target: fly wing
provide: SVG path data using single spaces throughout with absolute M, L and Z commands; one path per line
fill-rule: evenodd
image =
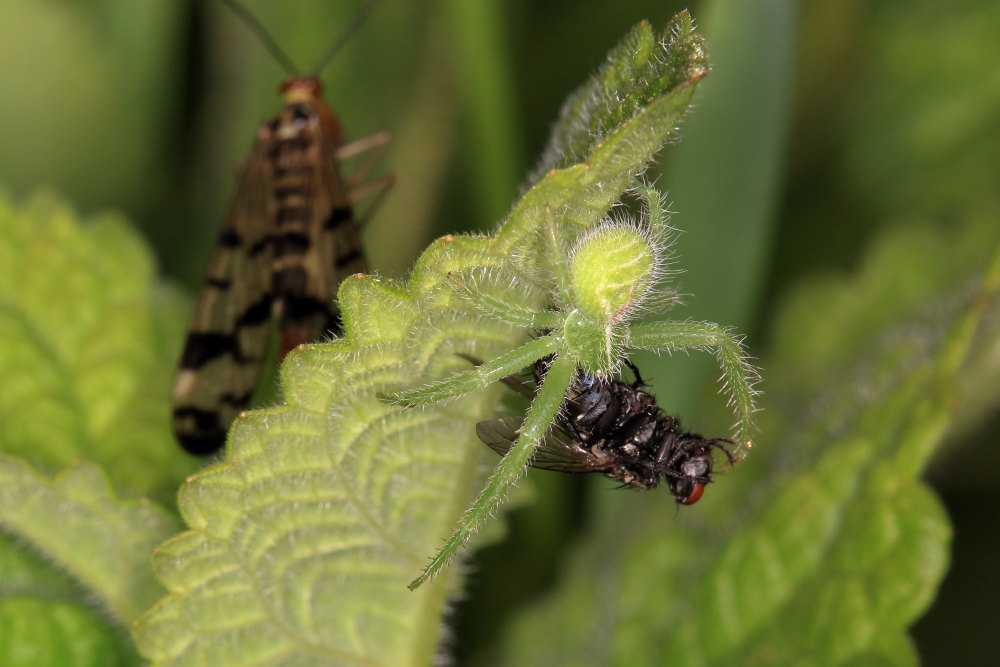
M 369 266 L 363 251 L 360 235 L 360 228 L 346 184 L 341 175 L 334 153 L 341 142 L 336 137 L 340 131 L 322 126 L 325 138 L 319 166 L 318 178 L 325 185 L 318 197 L 319 224 L 318 229 L 320 255 L 325 266 L 331 268 L 324 275 L 326 279 L 326 291 L 332 301 L 335 297 L 340 284 L 348 276 L 369 271 Z M 332 117 L 332 113 L 320 99 L 319 102 L 325 109 L 319 118 Z
M 275 261 L 275 298 L 281 303 L 281 356 L 301 344 L 317 340 L 329 331 L 339 331 L 338 311 L 335 304 L 336 291 L 344 277 L 369 270 L 361 248 L 359 230 L 345 184 L 340 174 L 334 152 L 340 142 L 339 133 L 328 107 L 318 98 L 291 106 L 283 115 L 292 114 L 288 127 L 295 127 L 295 138 L 279 142 L 277 157 L 278 240 Z
M 572 473 L 604 472 L 608 467 L 607 462 L 581 445 L 559 427 L 552 429 L 535 452 L 529 465 L 533 468 Z M 502 456 L 506 455 L 516 441 L 518 432 L 523 422 L 523 416 L 510 416 L 497 419 L 479 422 L 477 426 L 477 434 L 482 442 Z
M 194 313 L 177 374 L 173 394 L 175 435 L 185 449 L 194 454 L 207 454 L 223 446 L 230 422 L 249 404 L 259 380 L 266 353 L 272 307 L 271 276 L 273 223 L 272 168 L 269 158 L 273 137 L 270 125 L 262 125 L 250 155 L 244 167 L 233 205 L 197 297 Z
M 512 447 L 517 437 L 517 432 L 524 418 L 517 416 L 510 416 L 502 418 L 478 422 L 476 427 L 477 435 L 481 441 L 501 456 L 505 456 Z

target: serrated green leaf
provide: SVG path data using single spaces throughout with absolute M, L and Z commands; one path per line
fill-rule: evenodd
M 169 433 L 166 401 L 181 318 L 178 298 L 172 291 L 153 285 L 151 257 L 139 238 L 116 216 L 105 216 L 83 224 L 51 194 L 42 193 L 20 207 L 0 195 L 0 330 L 5 345 L 0 349 L 0 447 L 9 455 L 0 455 L 0 524 L 6 537 L 0 549 L 2 664 L 133 664 L 138 661 L 126 626 L 161 593 L 148 562 L 151 547 L 176 530 L 177 520 L 148 501 L 121 502 L 113 495 L 106 474 L 92 463 L 75 463 L 52 481 L 39 474 L 27 460 L 44 469 L 61 468 L 82 458 L 103 462 L 120 487 L 133 494 L 151 492 L 166 496 L 191 465 L 177 450 Z
M 707 75 L 709 68 L 708 55 L 702 38 L 694 29 L 692 18 L 685 12 L 676 17 L 665 35 L 655 35 L 650 25 L 645 22 L 638 24 L 608 55 L 605 65 L 588 83 L 572 94 L 564 107 L 536 173 L 540 175 L 554 168 L 566 167 L 581 161 L 615 129 L 665 92 L 689 85 Z M 670 41 L 672 49 L 667 50 L 657 40 Z
M 92 464 L 77 464 L 50 480 L 38 474 L 23 460 L 0 455 L 0 527 L 14 542 L 0 542 L 0 561 L 3 574 L 3 596 L 0 602 L 2 664 L 112 664 L 137 662 L 125 627 L 162 592 L 148 564 L 151 548 L 177 529 L 177 521 L 161 508 L 147 501 L 123 501 L 114 496 L 106 477 Z
M 614 508 L 569 567 L 552 597 L 518 618 L 506 639 L 504 653 L 508 664 L 550 664 L 572 656 L 575 664 L 751 665 L 758 664 L 913 665 L 916 653 L 904 632 L 931 601 L 947 565 L 950 528 L 939 502 L 918 477 L 953 424 L 955 407 L 968 390 L 966 375 L 975 370 L 977 391 L 988 376 L 994 402 L 1000 389 L 1000 244 L 995 223 L 971 219 L 963 230 L 948 235 L 911 224 L 894 229 L 879 240 L 864 267 L 852 281 L 833 280 L 802 290 L 780 317 L 773 359 L 764 361 L 768 375 L 758 452 L 721 478 L 697 520 L 667 517 L 647 499 L 601 500 Z
M 0 349 L 0 423 L 0 451 L 23 456 L 36 464 L 57 468 L 81 457 L 103 464 L 118 488 L 168 498 L 176 484 L 192 467 L 191 461 L 178 450 L 169 431 L 168 395 L 183 317 L 178 296 L 168 288 L 153 285 L 153 263 L 146 246 L 118 216 L 106 215 L 83 224 L 51 194 L 41 193 L 19 207 L 0 194 L 0 336 L 5 343 Z
M 520 344 L 530 332 L 485 317 L 458 295 L 447 276 L 477 267 L 498 267 L 515 261 L 530 274 L 544 265 L 537 242 L 545 211 L 574 231 L 597 223 L 675 130 L 697 82 L 707 71 L 703 45 L 683 14 L 658 39 L 641 24 L 598 74 L 597 96 L 610 89 L 624 95 L 627 105 L 603 104 L 600 96 L 556 131 L 573 142 L 565 168 L 547 172 L 521 200 L 495 236 L 440 238 L 421 256 L 407 284 L 381 278 L 353 277 L 342 283 L 338 297 L 345 321 L 345 339 L 303 347 L 288 356 L 281 370 L 285 406 L 250 413 L 234 425 L 224 461 L 195 475 L 181 491 L 181 509 L 192 529 L 160 547 L 155 558 L 156 571 L 171 593 L 136 626 L 141 652 L 158 663 L 189 662 L 218 664 L 301 663 L 427 664 L 434 657 L 445 600 L 459 579 L 454 569 L 414 593 L 405 588 L 454 525 L 479 483 L 484 449 L 475 439 L 475 422 L 491 414 L 501 387 L 491 387 L 432 410 L 398 409 L 375 398 L 469 366 L 458 352 L 488 360 Z

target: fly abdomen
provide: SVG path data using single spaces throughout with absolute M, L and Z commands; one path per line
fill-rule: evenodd
M 676 418 L 662 413 L 653 396 L 640 389 L 642 382 L 635 367 L 629 364 L 637 375 L 635 383 L 629 384 L 582 372 L 578 373 L 559 412 L 559 422 L 539 447 L 530 465 L 537 468 L 573 473 L 599 472 L 619 481 L 626 487 L 650 489 L 665 481 L 676 501 L 689 506 L 700 499 L 707 484 L 712 481 L 713 450 L 721 450 L 732 464 L 736 461 L 729 448 L 734 443 L 726 438 L 707 439 L 695 434 L 683 432 Z M 522 419 L 504 418 L 479 423 L 476 430 L 483 442 L 503 455 L 513 447 Z M 539 383 L 543 380 L 551 359 L 545 358 L 536 362 L 534 372 Z M 507 382 L 517 389 L 521 382 Z

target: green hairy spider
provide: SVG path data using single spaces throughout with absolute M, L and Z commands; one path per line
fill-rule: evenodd
M 567 230 L 546 211 L 541 242 L 547 266 L 541 275 L 519 276 L 518 269 L 449 276 L 457 293 L 484 315 L 543 333 L 512 351 L 431 384 L 397 393 L 388 398 L 397 405 L 425 405 L 455 398 L 515 374 L 548 356 L 552 358 L 511 449 L 501 460 L 483 490 L 460 521 L 453 535 L 409 588 L 414 589 L 439 571 L 502 501 L 512 484 L 521 476 L 557 416 L 566 395 L 579 372 L 609 377 L 620 370 L 628 350 L 670 351 L 693 348 L 714 351 L 722 370 L 723 388 L 736 415 L 735 436 L 741 447 L 749 444 L 757 375 L 747 360 L 740 340 L 719 324 L 687 321 L 636 322 L 638 316 L 664 312 L 678 302 L 675 294 L 657 287 L 669 268 L 671 231 L 662 193 L 647 185 L 635 189 L 643 205 L 642 219 L 608 218 L 588 231 Z M 551 310 L 535 310 L 514 302 L 510 295 L 536 290 L 539 284 L 551 286 Z M 501 297 L 485 288 L 492 282 L 507 285 Z

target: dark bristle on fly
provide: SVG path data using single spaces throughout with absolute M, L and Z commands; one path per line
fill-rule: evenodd
M 733 465 L 735 458 L 729 448 L 736 444 L 728 438 L 709 438 L 683 431 L 677 419 L 662 412 L 652 395 L 640 389 L 643 383 L 636 367 L 628 363 L 637 380 L 630 384 L 580 372 L 568 391 L 559 414 L 559 421 L 536 451 L 531 464 L 535 468 L 573 473 L 602 473 L 621 482 L 623 486 L 640 489 L 652 489 L 664 480 L 678 504 L 691 505 L 701 498 L 706 484 L 712 482 L 713 452 L 719 449 Z M 503 455 L 514 445 L 522 417 L 508 417 L 478 423 L 477 430 L 480 440 Z M 535 363 L 534 374 L 537 382 L 541 382 L 551 360 L 543 359 Z M 509 377 L 504 382 L 524 393 L 525 384 Z

